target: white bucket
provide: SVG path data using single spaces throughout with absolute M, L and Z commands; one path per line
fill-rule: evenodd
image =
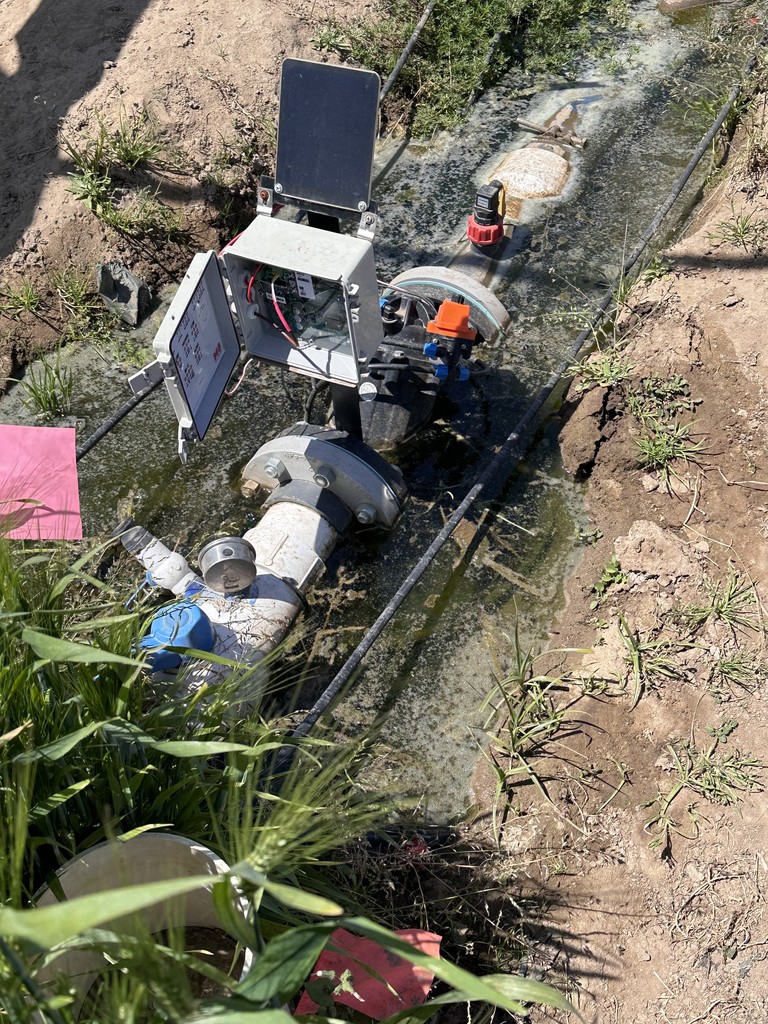
M 139 914 L 142 929 L 151 934 L 169 928 L 222 928 L 211 895 L 213 882 L 229 870 L 228 865 L 209 848 L 179 835 L 164 833 L 145 833 L 124 842 L 100 843 L 62 866 L 57 872 L 56 892 L 47 885 L 34 902 L 39 907 L 54 905 L 62 898 L 70 899 L 127 886 L 210 874 L 212 884 L 145 908 Z M 60 954 L 50 965 L 37 972 L 36 979 L 42 985 L 61 974 L 66 975 L 80 994 L 72 1007 L 72 1014 L 77 1017 L 87 994 L 106 962 L 102 954 L 94 950 L 74 950 Z M 106 922 L 101 927 L 130 934 L 136 915 Z M 247 973 L 253 960 L 253 952 L 246 948 L 241 978 Z M 248 913 L 248 901 L 240 895 L 234 902 L 245 918 Z M 43 1015 L 35 1014 L 36 1023 L 43 1024 Z

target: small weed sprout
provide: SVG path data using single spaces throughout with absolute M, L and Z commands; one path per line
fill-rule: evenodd
M 633 439 L 639 451 L 638 461 L 642 468 L 652 471 L 658 471 L 662 480 L 668 483 L 674 462 L 678 462 L 699 464 L 698 456 L 705 448 L 705 442 L 703 438 L 695 442 L 690 439 L 692 424 L 684 424 L 678 421 L 666 422 L 653 417 L 648 417 L 642 422 L 647 431 L 646 435 Z
M 603 569 L 601 577 L 592 587 L 592 592 L 596 595 L 590 604 L 590 609 L 594 610 L 601 606 L 607 598 L 609 589 L 614 585 L 626 583 L 627 579 L 626 573 L 622 570 L 618 557 L 614 553 Z
M 579 680 L 573 680 L 579 688 L 579 693 L 571 702 L 557 706 L 554 697 L 556 692 L 568 689 L 571 680 L 540 674 L 535 671 L 536 662 L 545 654 L 590 653 L 590 648 L 565 648 L 554 651 L 535 653 L 520 646 L 517 626 L 514 639 L 515 646 L 514 667 L 506 678 L 496 680 L 495 688 L 488 694 L 481 709 L 491 712 L 485 728 L 489 743 L 489 752 L 484 752 L 496 776 L 496 797 L 493 810 L 495 824 L 499 797 L 503 794 L 509 795 L 512 785 L 521 777 L 531 782 L 548 803 L 553 803 L 544 782 L 530 762 L 533 757 L 544 754 L 550 747 L 561 743 L 555 737 L 560 730 L 570 706 L 583 695 Z
M 662 421 L 676 418 L 681 412 L 692 412 L 700 401 L 692 398 L 687 380 L 678 374 L 667 378 L 655 376 L 644 378 L 628 390 L 628 406 L 631 413 L 640 423 L 657 420 Z
M 552 698 L 552 691 L 561 680 L 533 674 L 534 657 L 531 653 L 518 652 L 515 670 L 505 680 L 500 680 L 486 703 L 486 708 L 496 696 L 501 698 L 500 705 L 494 707 L 493 716 L 502 711 L 502 724 L 497 732 L 487 734 L 491 742 L 491 762 L 497 777 L 497 794 L 508 791 L 513 781 L 522 776 L 531 781 L 546 799 L 550 800 L 543 783 L 530 763 L 530 758 L 559 731 L 563 713 L 557 709 Z
M 17 288 L 0 288 L 0 315 L 13 320 L 18 320 L 25 313 L 33 315 L 37 314 L 41 307 L 42 297 L 32 284 L 23 280 Z
M 54 361 L 49 360 L 45 355 L 41 357 L 39 366 L 32 366 L 23 379 L 8 378 L 19 384 L 24 393 L 23 404 L 41 418 L 48 419 L 69 414 L 71 409 L 74 380 L 70 369 L 61 367 L 60 353 L 57 349 Z
M 69 174 L 69 191 L 87 206 L 101 222 L 122 234 L 135 238 L 153 237 L 170 242 L 178 239 L 183 232 L 179 215 L 159 201 L 158 192 L 146 187 L 138 188 L 115 185 L 115 168 L 122 168 L 122 179 L 155 160 L 164 152 L 163 144 L 159 141 L 157 124 L 146 108 L 130 115 L 121 109 L 117 128 L 111 132 L 100 115 L 96 117 L 97 127 L 93 133 L 84 133 L 78 141 L 64 137 L 61 143 L 74 168 Z
M 352 45 L 341 27 L 334 24 L 323 26 L 316 36 L 310 40 L 313 46 L 318 50 L 322 52 L 333 52 L 343 57 L 349 55 L 352 49 Z
M 707 127 L 713 123 L 719 115 L 728 98 L 724 92 L 718 93 L 711 89 L 696 98 L 685 97 L 677 104 L 683 113 L 685 120 Z M 712 142 L 712 157 L 716 156 L 719 145 L 725 144 L 735 130 L 744 115 L 746 107 L 746 101 L 743 96 L 736 99 L 731 106 L 719 132 Z
M 750 134 L 747 141 L 744 160 L 747 173 L 753 180 L 759 179 L 765 172 L 768 167 L 768 143 L 761 137 Z
M 722 703 L 735 699 L 735 695 L 740 691 L 742 695 L 754 693 L 759 685 L 760 679 L 764 677 L 765 670 L 742 654 L 734 653 L 733 655 L 719 659 L 712 667 L 709 682 L 709 689 L 717 702 Z
M 629 0 L 608 0 L 605 12 L 609 22 L 619 28 L 626 28 L 629 22 L 630 11 Z
M 676 655 L 695 646 L 692 642 L 658 638 L 644 639 L 629 626 L 624 615 L 620 611 L 618 621 L 619 632 L 625 647 L 627 668 L 632 687 L 630 711 L 636 707 L 644 692 L 661 679 L 685 679 L 688 671 L 675 660 Z
M 608 388 L 616 385 L 627 379 L 631 374 L 634 368 L 627 358 L 618 351 L 612 347 L 589 356 L 580 362 L 568 368 L 567 373 L 576 377 L 575 387 L 580 392 L 585 392 L 594 387 Z
M 73 269 L 69 268 L 52 275 L 51 282 L 58 295 L 61 308 L 62 317 L 67 321 L 62 337 L 65 342 L 78 342 L 89 340 L 98 346 L 111 343 L 120 318 L 104 306 L 100 299 L 93 292 L 85 276 Z
M 686 791 L 719 805 L 730 806 L 740 801 L 743 793 L 759 791 L 763 789 L 756 772 L 765 766 L 759 759 L 735 750 L 724 757 L 715 757 L 719 745 L 727 743 L 730 735 L 738 727 L 734 719 L 726 719 L 718 727 L 707 729 L 712 739 L 706 751 L 699 751 L 689 741 L 668 745 L 667 749 L 672 759 L 672 766 L 678 777 L 670 789 L 664 793 L 660 791 L 651 804 L 658 804 L 658 812 L 645 824 L 645 830 L 654 836 L 649 845 L 653 848 L 663 847 L 662 856 L 671 857 L 671 832 L 684 835 L 679 824 L 672 816 L 671 809 L 680 794 Z M 687 809 L 694 828 L 693 839 L 698 833 L 698 817 L 692 804 Z
M 182 236 L 184 231 L 180 215 L 169 207 L 159 201 L 157 191 L 153 192 L 149 189 L 140 189 L 130 194 L 125 202 L 119 205 L 112 205 L 103 218 L 109 225 L 122 234 L 135 238 L 159 237 L 168 242 L 176 241 Z
M 82 171 L 67 174 L 70 180 L 67 190 L 74 195 L 77 200 L 84 202 L 88 209 L 92 212 L 101 220 L 106 220 L 113 206 L 111 195 L 111 180 L 108 174 L 103 174 L 85 167 Z
M 110 154 L 113 161 L 128 170 L 132 170 L 157 158 L 163 151 L 163 145 L 158 139 L 158 126 L 145 107 L 131 117 L 122 109 L 120 113 L 118 127 L 109 139 Z
M 642 281 L 647 284 L 655 280 L 663 279 L 668 276 L 672 268 L 671 262 L 661 254 L 657 253 L 643 271 L 641 275 Z
M 766 239 L 767 226 L 765 218 L 759 218 L 754 210 L 748 213 L 736 213 L 732 199 L 730 205 L 731 217 L 716 224 L 714 231 L 708 233 L 707 237 L 716 242 L 723 242 L 743 248 L 745 253 L 754 252 L 759 252 L 763 249 Z
M 709 600 L 707 604 L 699 606 L 693 605 L 683 609 L 682 616 L 696 628 L 700 627 L 711 618 L 722 621 L 732 628 L 739 626 L 750 629 L 756 629 L 758 625 L 757 617 L 749 609 L 756 604 L 756 596 L 753 583 L 742 578 L 738 571 L 731 569 L 725 583 L 706 583 Z
M 92 134 L 84 132 L 77 141 L 66 136 L 61 137 L 61 147 L 75 168 L 74 174 L 81 175 L 87 172 L 93 175 L 109 175 L 112 161 L 108 128 L 98 119 L 96 132 Z

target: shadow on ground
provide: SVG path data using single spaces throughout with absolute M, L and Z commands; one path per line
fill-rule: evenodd
M 0 123 L 3 137 L 0 149 L 0 176 L 4 184 L 0 207 L 0 260 L 14 251 L 33 218 L 44 184 L 49 177 L 61 173 L 62 165 L 57 154 L 57 132 L 60 121 L 100 80 L 105 72 L 104 63 L 116 60 L 131 29 L 149 4 L 149 0 L 115 0 L 111 3 L 95 4 L 90 0 L 42 0 L 15 36 L 19 55 L 16 71 L 10 75 L 0 74 Z

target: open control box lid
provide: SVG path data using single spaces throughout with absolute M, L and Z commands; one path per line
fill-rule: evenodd
M 186 462 L 188 440 L 202 440 L 208 430 L 240 353 L 240 342 L 233 322 L 215 251 L 211 251 L 194 257 L 155 337 L 153 345 L 179 424 L 179 455 Z

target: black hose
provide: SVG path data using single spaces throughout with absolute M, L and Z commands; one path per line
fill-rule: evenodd
M 490 462 L 486 466 L 470 490 L 403 582 L 355 649 L 302 721 L 291 731 L 290 737 L 305 736 L 342 689 L 452 534 L 467 512 L 488 486 L 504 462 L 514 454 L 519 459 L 523 453 L 521 442 L 537 416 L 557 387 L 606 313 L 613 299 L 615 288 L 603 295 L 589 324 L 575 339 L 566 354 Z M 723 124 L 742 88 L 740 84 L 733 88 L 712 126 L 704 137 L 670 193 L 622 267 L 621 278 L 635 265 Z M 744 75 L 751 71 L 757 59 L 757 50 L 745 66 Z
M 119 408 L 106 420 L 101 424 L 97 430 L 76 449 L 76 461 L 78 461 L 86 454 L 123 419 L 127 414 L 135 408 L 158 387 L 164 378 L 162 377 L 152 383 L 144 390 L 130 399 Z
M 318 379 L 312 386 L 305 402 L 303 412 L 305 421 L 311 424 L 311 419 L 314 403 L 317 397 L 321 391 L 329 386 L 330 382 L 324 379 Z
M 408 58 L 411 54 L 436 4 L 436 0 L 430 0 L 425 8 L 419 21 L 415 27 L 396 64 L 379 93 L 379 103 L 383 101 L 397 80 Z
M 435 367 L 431 365 L 416 364 L 409 362 L 370 362 L 366 368 L 366 372 L 370 371 L 389 370 L 411 370 L 415 372 L 430 375 L 434 374 Z

